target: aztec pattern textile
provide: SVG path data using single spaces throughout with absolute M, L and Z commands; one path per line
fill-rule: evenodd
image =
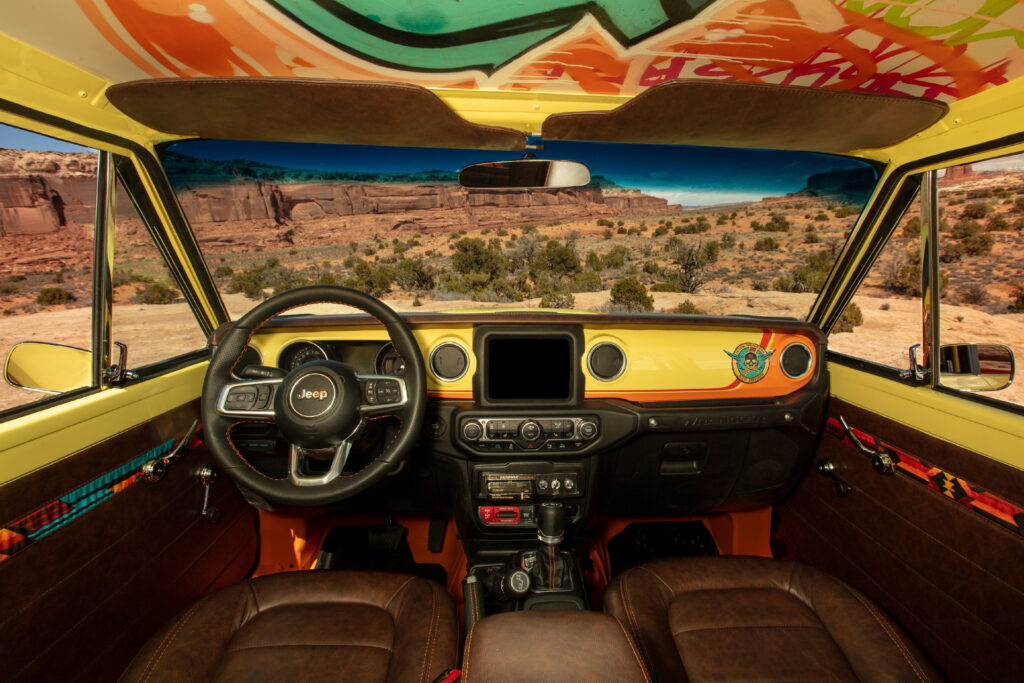
M 929 463 L 855 428 L 850 428 L 855 436 L 869 448 L 880 450 L 891 457 L 896 471 L 926 486 L 930 489 L 1020 535 L 1024 535 L 1024 508 L 1008 501 L 951 473 Z M 826 426 L 827 432 L 853 447 L 853 443 L 845 434 L 841 424 L 836 418 L 829 418 Z
M 5 561 L 34 542 L 52 533 L 108 499 L 137 483 L 141 475 L 140 469 L 146 462 L 161 457 L 170 452 L 174 445 L 173 439 L 162 444 L 74 490 L 53 500 L 21 517 L 0 527 L 0 562 Z

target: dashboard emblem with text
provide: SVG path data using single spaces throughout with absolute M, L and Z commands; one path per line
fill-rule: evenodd
M 732 358 L 732 370 L 737 379 L 745 383 L 754 383 L 760 381 L 766 374 L 769 368 L 771 357 L 776 351 L 766 351 L 758 344 L 750 342 L 740 344 L 733 352 L 724 351 Z

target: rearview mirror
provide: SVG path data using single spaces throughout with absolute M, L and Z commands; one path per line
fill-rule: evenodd
M 957 344 L 940 346 L 939 353 L 940 385 L 947 387 L 965 391 L 998 391 L 1010 385 L 1015 373 L 1015 364 L 1012 350 L 1007 346 L 996 344 Z
M 461 186 L 472 189 L 520 189 L 567 188 L 585 186 L 591 181 L 590 170 L 581 163 L 572 161 L 525 159 L 526 160 L 505 161 L 474 164 L 467 166 L 461 170 L 458 178 Z
M 83 349 L 53 343 L 28 341 L 15 344 L 8 353 L 4 368 L 4 377 L 7 383 L 17 388 L 56 394 L 88 386 L 91 380 L 91 353 Z

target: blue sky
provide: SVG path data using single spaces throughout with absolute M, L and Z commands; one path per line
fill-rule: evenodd
M 4 124 L 0 124 L 0 148 L 41 151 L 76 152 L 93 152 L 96 150 L 42 135 Z
M 572 159 L 588 165 L 593 175 L 601 175 L 623 186 L 634 187 L 676 203 L 693 206 L 757 200 L 800 190 L 810 175 L 833 170 L 861 168 L 864 162 L 843 157 L 797 152 L 694 147 L 546 141 L 543 150 L 534 152 L 539 158 Z M 193 156 L 221 161 L 243 159 L 296 169 L 385 173 L 406 173 L 433 170 L 455 171 L 470 163 L 518 158 L 518 153 L 451 149 L 376 147 L 361 146 L 202 140 L 177 143 L 172 150 Z

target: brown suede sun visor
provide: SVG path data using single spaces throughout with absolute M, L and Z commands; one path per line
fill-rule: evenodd
M 110 102 L 130 117 L 160 132 L 206 138 L 395 146 L 523 150 L 526 135 L 513 129 L 475 124 L 460 117 L 430 90 L 412 84 L 318 79 L 266 78 L 171 78 L 134 81 L 111 86 L 106 93 Z
M 809 151 L 828 153 L 847 153 L 859 149 L 886 147 L 904 140 L 937 122 L 949 110 L 946 104 L 929 99 L 771 84 L 698 80 L 678 80 L 654 86 L 613 110 L 554 114 L 545 119 L 542 130 L 543 139 L 612 142 L 714 146 Z

